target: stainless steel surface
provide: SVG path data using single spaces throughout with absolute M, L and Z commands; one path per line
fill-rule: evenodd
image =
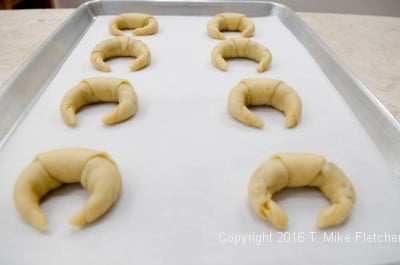
M 277 3 L 254 1 L 213 1 L 191 2 L 169 1 L 91 1 L 80 6 L 63 25 L 61 25 L 37 51 L 0 89 L 0 111 L 3 115 L 0 124 L 0 148 L 24 117 L 61 66 L 64 60 L 69 54 L 95 18 L 99 15 L 113 15 L 129 10 L 137 12 L 147 12 L 156 15 L 212 15 L 216 13 L 225 11 L 246 13 L 250 16 L 263 16 L 276 15 L 309 51 L 328 78 L 345 99 L 389 163 L 394 169 L 397 175 L 400 175 L 400 162 L 398 158 L 400 151 L 400 124 L 371 93 L 335 56 L 329 49 L 289 8 Z

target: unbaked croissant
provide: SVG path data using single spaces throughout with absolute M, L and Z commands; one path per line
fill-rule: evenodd
M 156 33 L 158 30 L 158 24 L 157 19 L 152 16 L 148 14 L 140 13 L 124 13 L 115 17 L 110 21 L 109 26 L 109 32 L 116 36 L 123 36 L 124 34 L 120 29 L 135 29 L 131 32 L 135 35 L 150 35 Z
M 66 123 L 71 126 L 76 126 L 76 121 L 75 112 L 85 105 L 101 102 L 119 102 L 119 105 L 110 113 L 104 116 L 102 120 L 104 124 L 111 125 L 128 119 L 136 113 L 138 108 L 138 99 L 133 87 L 128 80 L 109 77 L 91 77 L 83 80 L 67 92 L 63 98 L 60 107 L 60 111 L 63 118 Z
M 225 40 L 216 45 L 212 52 L 212 62 L 214 66 L 223 71 L 226 71 L 228 66 L 224 58 L 245 58 L 253 60 L 259 62 L 257 70 L 259 72 L 263 72 L 267 70 L 270 65 L 272 60 L 272 56 L 269 50 L 260 44 L 249 39 L 240 37 L 235 37 Z
M 296 125 L 301 117 L 302 109 L 302 103 L 301 99 L 294 89 L 284 83 L 283 81 L 265 78 L 250 78 L 241 80 L 230 92 L 228 100 L 228 111 L 234 118 L 247 125 L 261 128 L 265 125 L 262 120 L 247 108 L 248 105 L 269 105 L 285 113 L 286 117 L 286 127 L 292 127 Z
M 346 176 L 335 164 L 327 162 L 323 157 L 315 154 L 297 153 L 283 153 L 274 155 L 268 160 L 261 164 L 251 177 L 249 185 L 249 199 L 252 207 L 260 217 L 270 222 L 279 229 L 286 229 L 288 220 L 286 213 L 272 200 L 273 194 L 287 187 L 295 187 L 310 186 L 319 188 L 324 195 L 331 201 L 331 206 L 325 209 L 320 213 L 317 223 L 320 228 L 324 228 L 336 225 L 341 223 L 349 216 L 356 198 L 355 192 L 352 184 Z
M 250 37 L 254 34 L 255 28 L 254 24 L 246 15 L 239 13 L 219 13 L 208 21 L 207 28 L 208 35 L 214 38 L 224 40 L 225 38 L 221 31 L 240 31 L 242 37 Z
M 121 188 L 121 177 L 115 162 L 111 159 L 107 153 L 84 148 L 65 148 L 38 154 L 30 165 L 26 167 L 17 180 L 14 190 L 14 197 L 16 209 L 25 220 L 40 230 L 47 230 L 47 224 L 45 215 L 39 205 L 40 199 L 50 191 L 59 187 L 63 184 L 76 183 L 80 182 L 82 186 L 90 192 L 89 198 L 82 209 L 70 219 L 71 224 L 77 226 L 83 226 L 97 219 L 108 211 L 109 208 L 115 203 L 119 196 Z
M 141 69 L 150 64 L 151 58 L 151 53 L 148 47 L 142 41 L 133 39 L 125 36 L 117 37 L 105 40 L 96 45 L 92 51 L 90 57 L 91 62 L 93 66 L 97 69 L 101 71 L 108 72 L 112 70 L 104 61 L 104 60 L 115 57 L 127 56 L 128 57 L 137 57 L 129 66 L 131 71 L 136 71 Z

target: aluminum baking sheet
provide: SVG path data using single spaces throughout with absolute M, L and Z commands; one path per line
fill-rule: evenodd
M 187 3 L 170 3 L 169 16 L 157 15 L 161 30 L 156 35 L 136 37 L 148 45 L 152 52 L 151 66 L 134 73 L 128 71 L 129 57 L 109 60 L 112 73 L 97 72 L 88 61 L 90 50 L 99 42 L 110 37 L 107 25 L 119 2 L 103 2 L 80 8 L 64 27 L 74 19 L 85 22 L 84 14 L 96 15 L 87 30 L 48 84 L 43 81 L 41 92 L 28 112 L 20 115 L 20 124 L 3 144 L 0 154 L 0 167 L 2 171 L 0 201 L 1 222 L 0 231 L 0 264 L 259 264 L 263 263 L 308 264 L 378 264 L 400 260 L 399 245 L 400 225 L 399 221 L 400 182 L 384 141 L 373 141 L 378 133 L 368 129 L 373 121 L 367 124 L 341 88 L 332 84 L 332 76 L 326 73 L 326 65 L 321 64 L 288 25 L 282 6 L 264 3 L 266 10 L 280 10 L 260 16 L 254 9 L 260 4 L 204 3 L 199 11 Z M 123 190 L 118 202 L 106 216 L 82 230 L 70 227 L 67 220 L 82 206 L 88 195 L 79 185 L 71 185 L 50 194 L 41 204 L 47 215 L 50 229 L 47 233 L 38 232 L 19 217 L 14 207 L 12 198 L 13 186 L 18 175 L 37 153 L 51 149 L 72 146 L 88 147 L 109 152 L 118 164 L 123 178 Z M 312 152 L 321 154 L 341 167 L 353 182 L 357 192 L 357 201 L 350 219 L 345 224 L 326 230 L 316 229 L 316 219 L 319 212 L 330 203 L 315 189 L 292 189 L 281 192 L 275 198 L 289 215 L 288 233 L 281 233 L 257 217 L 250 209 L 247 196 L 247 186 L 250 175 L 259 164 L 276 152 Z M 267 125 L 261 130 L 245 126 L 229 116 L 226 109 L 227 96 L 230 90 L 241 78 L 266 77 L 284 80 L 298 91 L 303 101 L 303 115 L 298 127 L 286 130 L 282 113 L 269 108 L 254 108 Z M 84 108 L 77 116 L 79 125 L 72 129 L 63 122 L 59 113 L 60 100 L 67 90 L 84 78 L 100 75 L 127 78 L 134 86 L 139 98 L 139 111 L 131 120 L 109 127 L 102 125 L 101 117 L 114 108 L 113 104 L 101 104 Z M 256 63 L 248 60 L 229 60 L 229 72 L 221 72 L 211 65 L 210 52 L 219 41 L 206 36 L 206 24 L 211 15 L 222 10 L 249 12 L 256 26 L 255 40 L 269 48 L 273 55 L 272 68 L 264 73 L 256 73 Z M 382 115 L 381 123 L 389 127 L 393 125 L 378 104 L 373 108 Z M 149 2 L 146 11 L 157 14 L 157 2 Z M 67 49 L 53 39 L 44 45 Z M 84 23 L 80 22 L 79 29 L 85 30 Z M 131 11 L 138 11 L 133 3 Z

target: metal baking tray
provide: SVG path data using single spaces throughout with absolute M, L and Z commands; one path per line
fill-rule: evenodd
M 52 79 L 62 65 L 65 59 L 80 39 L 94 19 L 101 15 L 115 15 L 133 9 L 157 15 L 210 16 L 216 13 L 228 11 L 245 13 L 250 16 L 277 16 L 310 53 L 328 78 L 340 93 L 352 109 L 369 134 L 399 176 L 400 174 L 400 128 L 399 123 L 393 116 L 356 76 L 349 70 L 305 23 L 291 10 L 285 6 L 277 3 L 258 1 L 131 1 L 89 1 L 80 6 L 41 46 L 0 88 L 0 113 L 8 113 L 3 115 L 0 124 L 0 146 L 2 146 L 38 97 Z
M 347 106 L 338 104 L 338 108 L 349 108 L 356 118 L 376 146 L 379 153 L 384 159 L 378 161 L 377 163 L 384 161 L 397 177 L 400 175 L 400 162 L 398 158 L 400 154 L 400 126 L 398 122 L 358 79 L 341 63 L 329 49 L 290 9 L 282 5 L 275 3 L 259 1 L 199 1 L 193 2 L 189 1 L 91 1 L 80 6 L 45 42 L 35 53 L 0 89 L 0 111 L 3 115 L 0 124 L 0 164 L 3 157 L 2 155 L 8 144 L 15 135 L 25 138 L 23 142 L 26 143 L 26 138 L 30 138 L 29 132 L 21 131 L 19 125 L 23 124 L 24 120 L 28 116 L 35 105 L 49 88 L 55 77 L 63 68 L 74 50 L 85 37 L 88 32 L 95 22 L 101 20 L 103 16 L 115 15 L 126 12 L 142 12 L 149 13 L 156 16 L 165 16 L 172 21 L 172 17 L 209 17 L 221 12 L 238 12 L 245 13 L 251 17 L 257 18 L 272 17 L 277 19 L 297 40 L 313 59 L 322 73 L 321 78 L 327 78 L 327 83 L 331 83 L 335 91 L 339 93 L 346 103 Z M 218 244 L 215 241 L 219 234 L 214 239 L 205 238 L 209 235 L 205 229 L 213 228 L 212 223 L 209 219 L 220 215 L 217 211 L 219 206 L 217 202 L 210 199 L 203 199 L 204 202 L 193 199 L 190 203 L 200 209 L 206 205 L 210 208 L 210 212 L 204 211 L 199 212 L 199 218 L 205 223 L 204 227 L 200 224 L 199 230 L 193 231 L 193 234 L 186 234 L 194 224 L 192 218 L 189 214 L 185 215 L 185 209 L 182 209 L 182 213 L 178 212 L 177 221 L 187 218 L 187 224 L 181 224 L 182 230 L 164 225 L 157 226 L 155 220 L 149 220 L 147 224 L 142 225 L 144 230 L 146 225 L 155 225 L 154 230 L 158 235 L 149 235 L 153 241 L 139 242 L 134 241 L 135 234 L 130 235 L 131 231 L 124 233 L 120 231 L 124 225 L 115 228 L 120 232 L 129 238 L 120 239 L 124 242 L 131 242 L 133 246 L 142 246 L 141 253 L 135 253 L 135 248 L 131 249 L 127 247 L 122 249 L 118 242 L 119 238 L 115 240 L 110 239 L 110 249 L 114 252 L 107 255 L 103 249 L 99 250 L 94 246 L 92 251 L 106 256 L 110 259 L 105 258 L 98 260 L 89 254 L 77 260 L 72 259 L 68 254 L 77 251 L 72 248 L 74 244 L 92 249 L 90 245 L 85 245 L 86 241 L 79 242 L 75 241 L 79 233 L 84 234 L 87 236 L 92 232 L 100 233 L 99 227 L 107 227 L 107 221 L 109 223 L 117 220 L 118 215 L 123 207 L 127 207 L 127 198 L 121 198 L 115 210 L 105 217 L 105 222 L 88 228 L 78 232 L 74 231 L 69 234 L 65 232 L 53 232 L 56 234 L 42 235 L 37 235 L 29 239 L 30 244 L 44 244 L 46 235 L 50 237 L 54 236 L 62 238 L 71 249 L 66 250 L 60 254 L 63 258 L 63 261 L 58 260 L 58 264 L 76 263 L 79 261 L 85 264 L 92 262 L 98 264 L 114 262 L 119 263 L 126 263 L 135 260 L 146 264 L 177 263 L 205 263 L 210 264 L 220 263 L 225 264 L 229 262 L 230 264 L 257 263 L 266 262 L 279 263 L 289 263 L 298 264 L 298 262 L 308 260 L 307 264 L 313 264 L 312 260 L 308 258 L 312 249 L 312 244 L 301 244 L 301 242 L 290 242 L 290 245 L 284 243 L 280 245 L 275 242 L 273 246 L 267 244 L 261 245 L 265 252 L 265 258 L 260 258 L 259 245 L 248 245 L 244 246 L 238 245 L 226 244 L 222 247 Z M 261 131 L 255 131 L 233 121 L 230 125 L 224 124 L 224 126 L 233 127 L 232 134 L 240 138 L 244 145 L 239 149 L 245 153 L 242 156 L 234 155 L 235 148 L 229 145 L 224 147 L 231 153 L 236 165 L 231 166 L 246 178 L 240 181 L 247 184 L 248 177 L 253 169 L 271 154 L 269 148 L 254 148 L 253 152 L 246 147 L 247 135 L 256 138 L 265 132 L 265 138 L 270 138 L 267 142 L 273 142 L 271 135 L 276 134 L 286 133 L 286 131 L 277 131 L 273 128 L 269 127 Z M 78 114 L 78 124 L 82 123 L 82 127 L 73 129 L 66 127 L 58 131 L 60 140 L 63 136 L 67 143 L 69 134 L 77 135 L 82 133 L 81 140 L 75 142 L 76 145 L 82 145 L 89 136 L 87 133 L 91 131 L 85 129 L 88 125 L 87 120 L 81 121 Z M 138 73 L 129 74 L 139 95 L 140 104 L 144 101 L 145 103 L 139 106 L 139 115 L 144 108 L 144 113 L 150 113 L 150 109 L 146 107 L 146 103 L 151 104 L 150 95 L 145 93 L 143 85 L 136 87 L 135 79 L 141 74 Z M 294 144 L 298 141 L 295 135 L 298 132 L 303 135 L 308 133 L 307 128 L 302 127 L 291 130 L 287 134 L 288 144 L 282 143 L 273 143 L 276 145 L 272 149 L 277 147 L 285 149 L 281 151 L 291 151 L 289 143 Z M 139 124 L 142 120 L 140 116 L 135 118 L 127 123 L 119 125 L 119 129 L 107 128 L 107 132 L 98 129 L 99 135 L 95 137 L 103 137 L 108 139 L 112 133 L 120 133 L 124 129 L 132 129 L 124 126 Z M 204 130 L 197 132 L 193 130 L 193 137 L 185 139 L 186 135 L 182 135 L 183 144 L 190 145 L 190 141 L 205 141 L 206 144 L 208 140 L 203 139 L 202 134 L 206 135 L 210 132 Z M 12 264 L 13 260 L 6 258 L 8 253 L 10 256 L 15 251 L 4 252 L 8 245 L 4 245 L 7 239 L 0 240 L 0 259 L 1 263 Z M 168 148 L 161 140 L 168 136 L 173 137 L 178 137 L 180 132 L 170 131 L 166 122 L 165 127 L 164 138 L 157 139 L 152 142 L 159 144 L 161 149 L 167 152 Z M 256 222 L 257 232 L 265 231 L 267 239 L 269 234 L 273 232 L 275 237 L 280 235 L 255 217 L 249 221 Z M 318 249 L 316 255 L 321 255 L 330 251 L 337 256 L 342 254 L 338 248 L 343 249 L 343 245 L 338 244 L 326 245 L 327 248 Z M 156 240 L 166 243 L 170 238 L 168 233 L 172 233 L 183 240 L 179 245 L 182 248 L 180 256 L 174 246 L 173 242 L 160 246 Z M 340 156 L 346 156 L 346 147 L 342 151 L 334 149 L 338 147 L 329 147 L 329 140 L 325 146 L 321 146 L 320 148 L 314 147 L 314 150 L 322 150 L 325 148 L 332 148 L 331 154 L 335 157 L 335 161 L 339 160 Z M 289 234 L 280 234 L 283 236 L 288 236 L 295 240 L 301 240 L 305 236 L 307 236 L 309 231 L 304 231 L 288 230 Z M 185 184 L 189 185 L 193 183 L 198 186 L 200 190 L 206 189 L 206 184 L 199 181 L 190 181 L 179 179 L 184 183 L 179 185 L 179 189 L 185 189 Z M 232 62 L 233 66 L 231 73 L 220 73 L 211 66 L 210 71 L 215 71 L 212 78 L 220 78 L 224 74 L 231 77 L 233 72 L 237 71 L 235 62 Z M 134 188 L 136 184 L 142 188 L 147 193 L 147 189 L 145 183 L 140 180 L 133 181 L 133 184 L 127 180 L 124 180 L 128 187 Z M 20 243 L 27 257 L 34 256 L 40 254 L 29 251 L 29 244 Z M 376 176 L 377 179 L 388 183 L 387 185 L 396 185 L 396 180 L 391 179 L 392 183 L 384 177 L 388 173 L 384 171 L 381 176 Z M 351 263 L 377 263 L 365 254 L 365 260 L 347 260 Z M 238 74 L 237 78 L 231 80 L 228 87 L 224 82 L 227 91 L 238 81 L 242 78 L 251 77 Z M 21 229 L 24 232 L 15 236 L 24 241 L 24 236 L 34 228 L 27 226 Z M 90 235 L 92 241 L 97 247 L 96 243 L 107 245 L 107 240 L 97 238 L 96 236 Z M 296 214 L 301 215 L 299 211 L 295 213 L 293 208 L 288 211 L 290 221 L 296 222 Z M 187 206 L 179 199 L 172 196 L 165 199 L 174 202 L 183 207 Z M 277 122 L 282 122 L 279 117 L 272 117 L 273 113 L 268 113 L 268 117 L 261 116 L 269 122 L 271 119 Z M 250 220 L 239 219 L 241 215 L 251 215 L 250 210 L 238 213 L 239 218 L 238 222 L 246 223 Z M 175 152 L 180 155 L 185 156 L 184 152 L 188 152 L 187 147 L 179 147 Z M 252 162 L 247 161 L 243 162 L 242 160 L 255 155 L 252 153 L 256 153 L 259 160 Z M 23 163 L 17 165 L 22 170 L 22 165 L 27 163 L 28 158 L 34 156 L 30 153 L 23 157 Z M 346 230 L 346 224 L 344 226 L 327 231 L 330 232 L 341 231 L 345 234 Z M 43 113 L 62 119 L 58 116 L 58 108 L 53 111 Z M 116 140 L 113 144 L 119 148 L 123 147 L 128 148 L 129 144 L 120 143 Z M 121 155 L 116 152 L 111 152 L 111 155 L 118 161 L 122 160 Z M 217 102 L 215 97 L 210 96 L 200 100 L 204 100 L 210 102 Z M 152 159 L 160 162 L 160 158 L 155 158 L 147 154 L 142 154 L 143 158 Z M 12 191 L 11 186 L 7 186 L 5 194 L 11 198 Z M 246 194 L 243 193 L 240 207 L 246 208 L 245 200 Z M 213 152 L 214 156 L 224 163 L 225 156 L 218 156 L 218 152 Z M 358 155 L 350 148 L 348 158 L 354 158 Z M 181 90 L 177 89 L 174 93 L 190 94 L 190 90 Z M 340 164 L 348 168 L 352 164 L 344 159 Z M 0 209 L 6 208 L 10 211 L 15 212 L 12 205 L 8 204 Z M 153 99 L 160 104 L 167 104 L 164 99 L 158 98 Z M 361 200 L 367 196 L 366 191 L 359 190 L 360 194 Z M 215 186 L 210 188 L 210 196 L 217 193 Z M 143 128 L 133 128 L 132 132 L 133 137 L 137 131 L 143 131 Z M 258 27 L 256 33 L 262 31 L 268 31 L 272 29 Z M 151 202 L 159 206 L 167 206 L 167 205 L 155 200 Z M 221 196 L 222 199 L 232 200 L 231 194 Z M 345 137 L 347 126 L 342 132 L 338 134 L 338 137 Z M 372 182 L 367 184 L 379 186 L 379 192 L 384 192 L 384 188 Z M 126 173 L 130 167 L 129 165 L 127 169 L 120 164 L 122 173 Z M 324 257 L 320 257 L 313 262 L 317 264 L 322 262 Z M 154 65 L 159 67 L 161 62 L 155 57 Z M 234 235 L 236 231 L 227 229 L 226 234 Z M 59 88 L 65 90 L 77 80 L 72 80 L 68 86 Z M 365 244 L 365 251 L 376 246 Z M 206 153 L 207 145 L 197 151 Z M 157 135 L 149 130 L 149 137 L 157 137 Z M 152 163 L 141 161 L 148 167 L 153 167 Z M 191 116 L 185 116 L 182 113 L 181 117 L 191 121 Z M 151 68 L 143 71 L 147 78 Z M 398 226 L 392 225 L 391 232 L 396 231 Z M 186 194 L 184 199 L 192 199 L 191 194 Z M 8 174 L 16 175 L 15 171 L 4 171 Z M 301 192 L 297 195 L 304 196 L 306 201 L 310 199 Z M 118 78 L 118 71 L 109 74 Z M 162 192 L 162 187 L 155 187 L 155 191 Z M 135 230 L 135 231 L 141 239 L 146 237 Z M 211 240 L 209 245 L 201 245 L 207 240 Z M 364 216 L 374 222 L 377 220 L 369 216 Z M 199 117 L 199 112 L 193 112 L 194 117 Z M 150 211 L 145 213 L 150 217 L 154 217 Z M 197 196 L 202 195 L 198 192 L 194 191 L 192 193 Z M 249 231 L 244 228 L 245 231 L 254 236 L 253 231 Z M 219 109 L 212 109 L 217 111 L 224 110 L 224 105 Z M 194 164 L 194 171 L 201 171 L 201 168 L 196 168 Z M 282 200 L 289 193 L 284 193 L 280 200 Z M 269 70 L 264 76 L 271 77 Z M 190 110 L 189 104 L 184 105 L 186 109 Z M 360 156 L 363 156 L 363 150 L 359 149 Z M 319 200 L 314 195 L 310 196 L 314 200 Z M 383 246 L 378 246 L 384 249 L 394 249 Z M 385 256 L 385 250 L 382 250 L 381 257 Z M 129 73 L 124 73 L 121 77 L 125 78 Z M 146 88 L 149 94 L 153 88 Z M 7 227 L 11 221 L 7 221 L 4 227 Z M 167 99 L 172 101 L 177 100 L 172 97 Z M 312 134 L 307 141 L 312 142 Z M 144 39 L 144 42 L 151 42 L 150 39 Z M 106 148 L 99 147 L 99 149 L 110 151 Z M 46 256 L 46 253 L 41 253 L 42 258 Z M 210 53 L 212 48 L 204 50 Z M 145 84 L 145 81 L 137 81 L 141 84 Z M 315 144 L 324 144 L 317 140 Z M 393 216 L 397 219 L 397 210 Z M 279 250 L 284 250 L 283 254 L 279 254 Z M 217 40 L 210 40 L 210 42 L 217 43 Z M 208 117 L 213 117 L 214 114 L 210 113 Z M 149 183 L 155 180 L 150 177 Z M 53 99 L 58 102 L 61 99 L 55 98 Z M 134 219 L 129 219 L 129 221 L 135 223 Z M 140 200 L 139 196 L 132 199 Z M 122 258 L 115 261 L 117 256 Z M 39 152 L 45 150 L 41 149 L 35 151 Z M 123 194 L 130 193 L 125 190 Z M 207 68 L 212 63 L 208 62 Z M 367 139 L 363 135 L 361 139 Z M 385 221 L 390 217 L 384 217 Z M 221 231 L 220 227 L 215 231 Z M 224 171 L 218 172 L 223 175 Z M 50 226 L 56 225 L 51 222 Z M 170 216 L 165 216 L 168 218 L 174 218 Z M 83 60 L 89 61 L 86 57 Z M 171 211 L 178 211 L 175 208 Z M 37 264 L 32 261 L 30 264 Z M 178 189 L 174 191 L 178 194 Z M 382 209 L 386 206 L 382 204 Z M 320 203 L 317 207 L 324 204 Z M 168 94 L 162 94 L 168 97 Z M 194 106 L 197 103 L 192 102 Z M 142 224 L 134 223 L 140 226 Z M 101 238 L 104 235 L 99 234 Z M 23 262 L 23 256 L 20 257 Z M 387 262 L 392 260 L 383 260 Z M 97 74 L 102 75 L 99 71 Z M 58 85 L 63 82 L 59 81 Z M 15 154 L 7 154 L 12 156 Z M 278 138 L 281 140 L 285 138 Z M 106 234 L 110 236 L 113 234 Z

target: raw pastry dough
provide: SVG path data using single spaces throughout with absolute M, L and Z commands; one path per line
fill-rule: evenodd
M 228 112 L 235 118 L 244 124 L 260 128 L 264 126 L 263 121 L 246 107 L 248 105 L 269 105 L 285 113 L 286 117 L 286 127 L 291 127 L 295 126 L 301 117 L 302 109 L 302 102 L 299 96 L 294 89 L 284 83 L 283 81 L 265 78 L 250 78 L 241 80 L 231 91 L 228 100 Z
M 148 14 L 140 13 L 124 13 L 115 17 L 110 21 L 109 26 L 109 32 L 113 35 L 118 36 L 122 36 L 125 34 L 119 29 L 135 29 L 131 32 L 135 35 L 150 35 L 156 33 L 158 30 L 158 24 L 157 19 L 152 16 Z
M 270 65 L 272 60 L 272 56 L 269 50 L 260 44 L 249 39 L 240 37 L 234 37 L 227 40 L 223 41 L 216 45 L 212 52 L 212 62 L 214 66 L 223 71 L 226 71 L 228 66 L 224 58 L 247 58 L 259 62 L 257 70 L 259 72 L 263 72 L 267 70 Z
M 239 13 L 220 13 L 208 21 L 207 28 L 208 35 L 213 38 L 224 40 L 225 38 L 221 31 L 240 31 L 242 37 L 250 37 L 254 34 L 255 28 L 254 24 L 246 15 Z
M 116 57 L 126 56 L 131 57 L 136 57 L 136 60 L 129 65 L 130 71 L 136 71 L 141 69 L 150 64 L 151 58 L 151 53 L 148 47 L 142 41 L 133 39 L 129 37 L 124 36 L 120 36 L 102 41 L 102 42 L 95 46 L 91 53 L 90 58 L 92 65 L 97 69 L 101 71 L 107 72 L 111 72 L 111 68 L 103 61 L 109 58 Z
M 327 162 L 323 157 L 315 154 L 291 153 L 274 154 L 270 159 L 264 162 L 253 174 L 250 180 L 249 187 L 249 197 L 252 208 L 256 211 L 259 216 L 268 221 L 278 228 L 286 229 L 288 220 L 286 213 L 271 199 L 273 194 L 287 187 L 296 187 L 307 186 L 318 187 L 332 203 L 331 206 L 321 212 L 318 218 L 317 224 L 320 228 L 324 228 L 336 225 L 341 223 L 348 217 L 355 202 L 356 195 L 353 187 L 350 181 L 346 176 L 335 164 Z
M 137 112 L 138 106 L 138 99 L 133 87 L 128 80 L 108 77 L 91 77 L 83 80 L 65 94 L 62 100 L 60 108 L 61 114 L 66 123 L 71 126 L 76 126 L 76 121 L 75 112 L 84 105 L 101 102 L 119 102 L 119 105 L 110 113 L 104 116 L 102 120 L 104 124 L 111 125 L 128 119 Z
M 104 214 L 115 202 L 119 196 L 121 188 L 121 177 L 115 162 L 111 159 L 107 153 L 83 148 L 65 148 L 38 154 L 30 165 L 26 167 L 18 178 L 14 188 L 14 197 L 16 209 L 25 220 L 40 230 L 47 230 L 47 224 L 45 214 L 40 208 L 39 203 L 40 199 L 50 191 L 59 187 L 64 183 L 75 183 L 80 182 L 82 186 L 90 192 L 90 196 L 84 206 L 78 213 L 74 215 L 70 222 L 73 226 L 83 226 L 95 220 Z

